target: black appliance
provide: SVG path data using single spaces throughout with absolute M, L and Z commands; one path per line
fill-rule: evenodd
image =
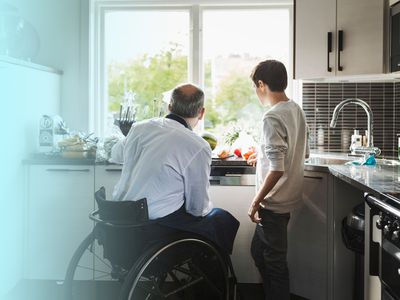
M 382 231 L 382 240 L 380 246 L 376 243 L 371 243 L 370 248 L 371 253 L 376 254 L 376 248 L 378 251 L 378 255 L 372 255 L 378 268 L 379 277 L 382 284 L 382 300 L 400 300 L 400 199 L 388 195 L 378 198 L 372 195 L 366 195 L 366 200 L 372 211 L 375 211 L 371 215 L 379 214 L 379 218 L 375 224 L 371 224 L 371 226 L 375 226 Z
M 353 300 L 364 300 L 364 242 L 365 220 L 365 206 L 363 202 L 353 208 L 351 213 L 348 214 L 342 221 L 342 226 L 341 230 L 343 242 L 347 248 L 355 253 L 354 279 Z
M 390 25 L 391 31 L 390 29 L 391 35 L 390 40 L 391 44 L 390 48 L 391 50 L 390 54 L 391 66 L 391 72 L 395 72 L 400 71 L 400 2 L 397 2 L 397 3 L 391 6 L 390 10 L 391 18 Z

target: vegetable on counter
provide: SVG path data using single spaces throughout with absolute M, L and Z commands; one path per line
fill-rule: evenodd
M 218 141 L 217 143 L 217 139 L 213 134 L 206 132 L 205 132 L 201 134 L 201 137 L 208 142 L 211 148 L 211 150 L 214 150 L 216 148 Z
M 217 154 L 218 157 L 222 159 L 228 158 L 230 155 L 230 151 L 226 149 L 221 149 Z
M 238 157 L 242 157 L 241 150 L 240 148 L 236 148 L 234 151 L 234 154 Z
M 255 153 L 255 148 L 256 147 L 252 146 L 248 148 L 245 153 L 242 154 L 243 158 L 246 160 L 248 160 L 251 155 Z

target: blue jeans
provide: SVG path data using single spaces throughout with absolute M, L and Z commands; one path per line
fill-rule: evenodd
M 290 300 L 289 274 L 287 264 L 287 227 L 290 217 L 290 213 L 282 214 L 278 214 L 265 209 L 259 209 L 259 215 L 262 221 L 256 227 L 251 246 L 251 253 L 255 263 L 262 277 L 265 296 L 265 300 Z

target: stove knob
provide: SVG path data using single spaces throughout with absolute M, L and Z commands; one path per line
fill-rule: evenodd
M 380 230 L 382 230 L 383 226 L 382 221 L 383 223 L 382 217 L 380 217 L 376 222 L 376 227 Z
M 390 224 L 386 225 L 385 225 L 383 229 L 383 234 L 386 236 L 390 234 L 391 232 L 391 228 Z
M 399 241 L 400 234 L 399 230 L 397 230 L 393 232 L 392 237 L 392 241 L 396 242 Z
M 393 222 L 393 226 L 394 230 L 399 230 L 400 228 L 400 224 L 398 220 L 397 219 Z

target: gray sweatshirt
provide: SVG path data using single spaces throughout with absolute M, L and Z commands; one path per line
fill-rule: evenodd
M 257 173 L 256 189 L 259 190 L 269 170 L 283 171 L 284 173 L 275 186 L 266 197 L 262 205 L 267 209 L 277 213 L 285 213 L 290 212 L 296 208 L 301 204 L 304 176 L 304 160 L 309 151 L 308 147 L 307 128 L 304 113 L 298 104 L 290 100 L 286 102 L 279 102 L 272 107 L 264 114 L 260 148 L 258 152 Z

